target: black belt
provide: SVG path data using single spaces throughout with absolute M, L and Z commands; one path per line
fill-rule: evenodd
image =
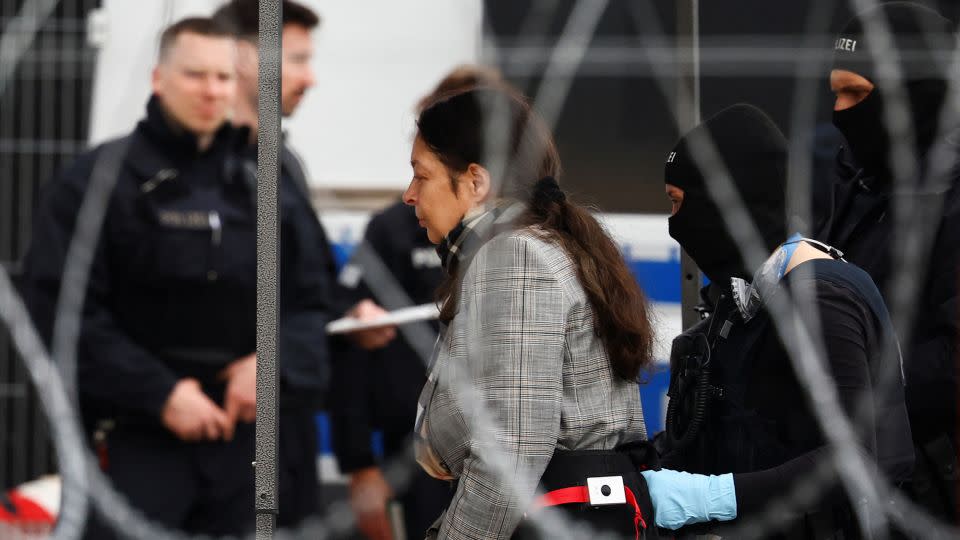
M 617 533 L 626 538 L 657 539 L 658 534 L 652 520 L 653 508 L 645 481 L 638 471 L 657 468 L 657 455 L 650 443 L 642 442 L 619 447 L 615 450 L 556 450 L 539 483 L 538 490 L 546 494 L 535 501 L 528 515 L 546 506 L 558 507 L 573 520 L 586 522 L 596 530 Z M 529 521 L 524 519 L 512 538 L 524 540 L 541 537 Z

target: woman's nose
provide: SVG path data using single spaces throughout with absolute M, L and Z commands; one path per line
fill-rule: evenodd
M 411 182 L 403 193 L 402 198 L 405 204 L 412 206 L 416 205 L 416 198 L 414 184 L 411 180 Z

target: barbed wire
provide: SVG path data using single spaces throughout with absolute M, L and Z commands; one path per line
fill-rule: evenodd
M 188 538 L 149 522 L 111 487 L 86 447 L 74 400 L 70 396 L 75 384 L 75 352 L 87 275 L 110 190 L 90 190 L 86 195 L 64 274 L 64 290 L 57 312 L 57 329 L 53 355 L 64 376 L 55 369 L 7 275 L 0 268 L 0 316 L 11 332 L 50 422 L 64 485 L 64 502 L 55 538 L 75 539 L 83 528 L 87 495 L 113 527 L 130 538 Z M 753 521 L 741 522 L 731 537 L 759 537 L 786 523 L 784 516 L 818 498 L 838 473 L 847 490 L 868 505 L 854 505 L 862 528 L 883 538 L 886 519 L 925 537 L 953 537 L 959 532 L 934 520 L 887 485 L 859 449 L 851 423 L 840 407 L 835 388 L 824 366 L 825 355 L 812 294 L 795 288 L 789 300 L 777 294 L 768 306 L 818 420 L 834 452 L 834 464 L 825 463 L 771 504 L 769 511 Z M 925 275 L 943 197 L 932 207 L 919 208 L 908 200 L 896 199 L 895 256 L 891 314 L 906 343 L 915 316 L 920 277 Z M 582 1 L 577 2 L 552 55 L 534 102 L 549 127 L 555 126 L 580 63 L 589 58 L 588 45 L 606 5 Z M 701 169 L 710 172 L 707 186 L 750 267 L 758 267 L 768 254 L 711 140 L 694 136 L 690 140 L 692 157 Z M 811 92 L 795 92 L 789 204 L 801 214 L 805 212 L 802 199 L 810 194 L 808 133 L 816 104 Z M 894 86 L 884 110 L 886 123 L 894 133 L 910 134 L 909 111 L 889 31 L 880 24 L 866 29 L 869 36 L 880 36 L 874 51 L 883 81 Z M 499 428 L 476 385 L 464 372 L 450 379 L 463 408 L 479 411 L 472 428 L 478 436 L 493 439 Z M 513 457 L 498 447 L 479 446 L 480 458 L 495 469 L 504 487 L 518 496 L 539 480 L 527 472 L 518 476 Z M 353 522 L 345 502 L 332 505 L 322 517 L 296 531 L 281 531 L 277 537 L 329 538 L 349 530 Z M 543 533 L 555 538 L 605 537 L 587 526 L 570 523 L 560 512 L 532 513 L 530 521 Z M 892 154 L 898 189 L 908 190 L 917 174 L 910 137 L 893 137 Z M 401 456 L 384 466 L 399 489 L 416 465 Z M 955 76 L 941 115 L 941 138 L 960 106 Z M 792 71 L 803 85 L 803 75 L 823 67 L 823 54 L 800 56 Z M 671 83 L 676 74 L 664 71 L 669 62 L 653 59 L 655 80 L 666 95 L 677 90 Z M 945 187 L 948 161 L 941 155 L 929 175 L 935 188 Z M 645 24 L 651 41 L 665 40 L 656 15 L 636 18 Z M 497 48 L 486 42 L 485 56 L 510 65 L 510 51 Z M 505 124 L 495 120 L 489 124 L 489 140 L 501 140 Z M 506 152 L 494 150 L 492 170 L 504 170 Z M 816 2 L 808 24 L 821 20 L 826 2 Z M 877 6 L 876 0 L 850 0 L 858 12 Z M 107 176 L 119 169 L 119 163 L 98 162 Z M 639 48 L 652 55 L 665 54 L 666 48 Z M 957 74 L 960 63 L 956 55 L 950 73 Z M 493 111 L 491 118 L 504 120 L 504 111 Z M 647 3 L 636 2 L 636 10 L 651 9 Z M 532 72 L 541 64 L 529 63 L 523 67 Z M 13 71 L 0 78 L 0 88 Z M 885 356 L 896 354 L 887 348 Z

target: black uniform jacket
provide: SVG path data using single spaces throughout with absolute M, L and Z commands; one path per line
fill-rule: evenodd
M 127 138 L 102 145 L 83 155 L 58 178 L 47 184 L 37 215 L 22 285 L 27 305 L 44 339 L 50 343 L 57 296 L 79 208 L 101 156 L 122 149 L 118 168 L 107 169 L 116 176 L 90 270 L 77 349 L 78 388 L 85 420 L 108 417 L 141 422 L 157 418 L 174 384 L 182 377 L 196 377 L 215 401 L 221 401 L 223 386 L 216 374 L 229 363 L 256 349 L 256 249 L 255 174 L 244 162 L 248 153 L 249 131 L 223 125 L 208 150 L 198 151 L 195 137 L 171 126 L 155 96 L 147 105 L 147 115 Z M 334 283 L 330 250 L 321 227 L 302 189 L 285 174 L 281 184 L 281 375 L 283 399 L 318 399 L 327 379 L 329 352 L 322 326 L 333 317 Z
M 897 318 L 897 307 L 894 302 L 895 287 L 892 260 L 895 227 L 893 210 L 896 199 L 912 200 L 921 214 L 936 211 L 936 200 L 942 199 L 942 211 L 932 232 L 934 236 L 929 259 L 917 262 L 927 271 L 911 277 L 920 281 L 914 321 L 908 342 L 903 342 L 904 362 L 907 384 L 907 403 L 915 441 L 924 442 L 944 433 L 954 435 L 956 427 L 957 350 L 960 309 L 958 294 L 960 250 L 960 159 L 955 158 L 946 190 L 919 186 L 905 192 L 883 187 L 873 178 L 866 177 L 847 151 L 840 151 L 837 162 L 836 177 L 831 188 L 830 205 L 821 220 L 816 237 L 844 252 L 845 258 L 868 272 L 882 293 L 893 316 Z M 959 133 L 955 133 L 944 141 L 954 156 L 960 156 L 960 146 L 955 142 Z M 898 327 L 898 333 L 903 334 L 905 329 Z
M 375 460 L 371 450 L 371 435 L 374 430 L 383 430 L 385 451 L 388 456 L 399 452 L 413 427 L 416 414 L 417 399 L 426 379 L 426 358 L 410 342 L 418 339 L 420 349 L 432 347 L 437 328 L 435 324 L 419 323 L 400 327 L 397 339 L 384 348 L 373 352 L 355 350 L 336 360 L 331 408 L 334 425 L 334 444 L 341 469 L 348 472 L 373 465 Z M 341 274 L 341 283 L 351 291 L 356 299 L 371 298 L 389 309 L 432 302 L 443 275 L 438 255 L 417 220 L 413 208 L 398 202 L 373 217 L 367 227 L 363 242 Z M 381 275 L 385 270 L 391 277 L 385 278 Z
M 804 513 L 829 515 L 846 506 L 846 497 L 833 466 L 835 447 L 829 446 L 817 416 L 809 404 L 804 380 L 795 368 L 772 317 L 764 310 L 745 323 L 726 289 L 720 297 L 714 314 L 680 336 L 708 333 L 713 344 L 708 357 L 710 387 L 698 436 L 677 452 L 668 445 L 663 464 L 669 468 L 709 474 L 734 473 L 738 520 L 751 520 L 768 513 L 770 501 L 782 496 L 821 467 L 831 472 L 817 497 L 798 506 Z M 830 260 L 811 260 L 800 265 L 783 278 L 784 289 L 774 293 L 786 301 L 795 290 L 811 302 L 817 318 L 804 317 L 809 332 L 823 343 L 824 368 L 834 384 L 839 407 L 853 427 L 860 451 L 877 464 L 889 482 L 897 484 L 910 477 L 915 459 L 904 395 L 900 358 L 883 352 L 896 345 L 889 317 L 878 290 L 867 273 L 851 264 Z M 674 355 L 670 391 L 689 385 L 684 356 Z M 691 426 L 696 408 L 680 405 L 681 426 Z M 853 525 L 839 512 L 837 526 Z

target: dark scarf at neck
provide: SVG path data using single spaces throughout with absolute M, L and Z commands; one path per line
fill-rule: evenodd
M 484 243 L 500 232 L 509 229 L 514 221 L 526 207 L 522 204 L 515 202 L 503 202 L 485 212 L 465 218 L 437 245 L 436 249 L 446 274 L 454 276 L 462 265 L 465 269 L 469 265 L 469 261 Z

